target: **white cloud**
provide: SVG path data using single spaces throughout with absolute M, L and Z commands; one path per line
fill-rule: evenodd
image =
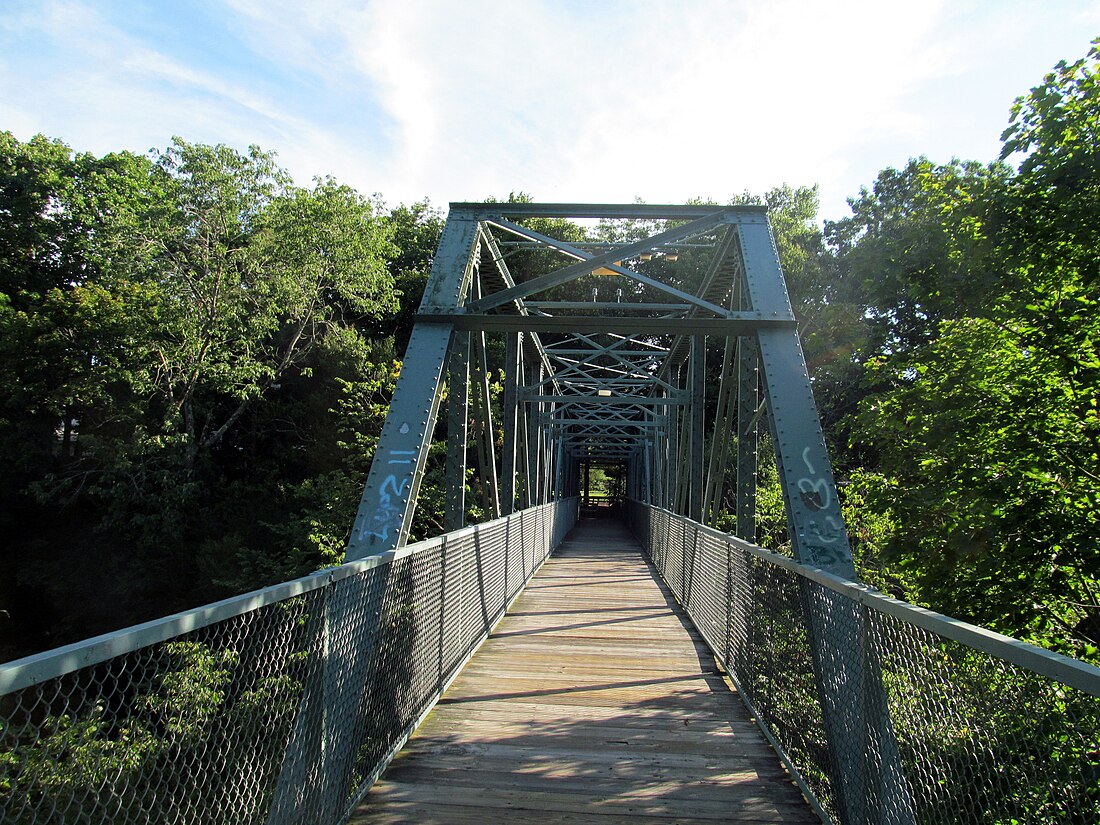
M 903 13 L 890 4 L 867 2 L 828 4 L 792 0 L 754 5 L 734 2 L 611 4 L 599 15 L 563 14 L 550 2 L 458 4 L 383 0 L 347 22 L 349 48 L 395 122 L 397 149 L 387 176 L 397 188 L 446 193 L 454 199 L 525 189 L 542 198 L 679 200 L 696 194 L 723 198 L 747 188 L 760 190 L 787 180 L 800 184 L 843 175 L 848 165 L 841 157 L 850 148 L 921 128 L 921 121 L 901 104 L 921 80 L 948 71 L 949 63 L 929 39 L 943 15 L 943 3 L 927 3 Z
M 300 180 L 325 172 L 396 202 L 428 195 L 438 203 L 525 190 L 544 200 L 675 201 L 698 195 L 724 199 L 745 189 L 820 182 L 829 215 L 883 166 L 922 152 L 944 160 L 954 154 L 991 159 L 1012 97 L 1027 90 L 1065 50 L 1069 32 L 1100 24 L 1100 3 L 1084 8 L 1067 0 L 1052 0 L 1042 13 L 1023 0 L 988 5 L 939 1 L 899 4 L 863 0 L 743 2 L 739 0 L 616 0 L 612 2 L 392 0 L 229 0 L 220 29 L 224 54 L 204 57 L 108 14 L 107 0 L 41 1 L 20 14 L 0 15 L 10 42 L 41 42 L 55 53 L 56 61 L 9 55 L 0 67 L 0 114 L 7 128 L 42 130 L 94 151 L 164 145 L 174 132 L 194 140 L 273 148 Z

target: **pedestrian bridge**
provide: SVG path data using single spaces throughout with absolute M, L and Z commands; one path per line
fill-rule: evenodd
M 589 822 L 1100 823 L 1100 669 L 890 598 L 858 583 L 795 325 L 764 209 L 755 207 L 453 204 L 341 567 L 0 666 L 0 821 L 7 823 L 338 823 Z M 791 556 L 755 545 L 755 485 L 762 437 L 774 455 L 787 511 Z M 414 512 L 434 441 L 445 441 L 446 533 L 410 544 Z M 483 523 L 465 523 L 476 507 Z

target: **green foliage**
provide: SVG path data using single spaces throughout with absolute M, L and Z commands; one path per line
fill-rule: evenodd
M 227 688 L 232 679 L 234 669 L 239 661 L 239 656 L 232 648 L 214 652 L 202 644 L 191 642 L 175 642 L 164 645 L 161 651 L 164 661 L 155 680 L 140 702 L 169 747 L 195 746 L 207 733 L 216 714 L 220 712 L 225 702 Z
M 50 810 L 58 823 L 109 821 L 123 813 L 147 821 L 208 822 L 212 811 L 228 809 L 261 817 L 284 754 L 282 749 L 299 706 L 303 687 L 293 676 L 293 659 L 270 664 L 260 673 L 233 646 L 217 646 L 195 641 L 176 641 L 155 647 L 130 662 L 147 675 L 131 692 L 88 690 L 89 695 L 102 697 L 93 705 L 28 723 L 24 729 L 4 730 L 6 749 L 0 756 L 0 793 L 18 788 L 21 804 L 11 807 L 19 824 L 42 821 L 30 812 Z M 210 770 L 192 775 L 180 765 L 213 762 L 224 765 L 225 776 L 213 779 Z M 274 609 L 293 612 L 292 602 Z M 248 771 L 244 778 L 234 774 L 238 766 Z
M 883 679 L 891 699 L 891 716 L 906 771 L 922 802 L 919 822 L 953 821 L 1008 825 L 1019 821 L 1090 823 L 1100 812 L 1100 754 L 1095 747 L 1095 732 L 1100 729 L 1094 697 L 1052 683 L 1048 678 L 1015 669 L 967 646 L 944 641 L 912 649 L 908 657 L 888 657 Z
M 877 472 L 858 468 L 851 471 L 840 490 L 842 513 L 848 532 L 857 572 L 861 581 L 902 600 L 911 598 L 913 588 L 904 578 L 900 569 L 887 563 L 887 552 L 896 540 L 900 527 L 897 516 L 891 507 L 895 492 L 893 488 L 896 482 Z
M 15 654 L 79 638 L 301 574 L 339 560 L 392 385 L 393 344 L 385 335 L 406 312 L 394 281 L 423 277 L 440 220 L 426 203 L 386 213 L 381 204 L 327 178 L 296 188 L 269 152 L 176 142 L 151 155 L 74 155 L 62 143 L 37 137 L 25 144 L 0 134 L 0 261 L 0 445 L 11 464 L 0 486 L 0 526 L 9 540 L 0 560 L 1 597 L 16 636 L 0 647 Z M 399 256 L 392 235 L 407 243 Z
M 864 354 L 866 397 L 853 426 L 853 439 L 869 448 L 882 482 L 866 505 L 894 522 L 878 556 L 912 589 L 909 594 L 941 610 L 1096 662 L 1100 648 L 1100 559 L 1094 542 L 1100 516 L 1100 314 L 1098 148 L 1091 138 L 1100 126 L 1097 86 L 1098 55 L 1095 46 L 1088 59 L 1059 65 L 1041 85 L 1015 103 L 1002 157 L 1026 153 L 1015 175 L 1003 165 L 910 163 L 904 172 L 884 171 L 875 189 L 853 202 L 853 217 L 830 227 L 843 273 L 862 289 L 874 333 Z
M 1093 572 L 1098 569 L 1093 538 L 1100 509 L 1096 479 L 1075 470 L 1074 462 L 1089 455 L 1088 436 L 1075 412 L 1080 404 L 1072 386 L 1059 380 L 1057 365 L 1044 353 L 1024 347 L 1013 333 L 982 319 L 965 319 L 945 325 L 938 340 L 910 367 L 880 361 L 873 370 L 881 382 L 892 381 L 891 389 L 878 394 L 864 412 L 866 430 L 875 430 L 883 464 L 896 475 L 893 502 L 900 526 L 894 542 L 903 565 L 918 573 L 919 594 L 940 609 L 1009 632 L 1053 643 L 1062 638 L 1073 647 L 1095 643 L 1083 624 L 1080 637 L 1070 631 L 1088 619 L 1086 604 L 1095 604 Z

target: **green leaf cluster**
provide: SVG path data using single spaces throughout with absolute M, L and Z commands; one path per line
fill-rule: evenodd
M 63 143 L 38 136 L 24 143 L 5 132 L 0 139 L 0 446 L 9 470 L 0 481 L 0 528 L 7 538 L 0 559 L 0 604 L 11 618 L 0 629 L 0 658 L 7 659 L 305 573 L 340 559 L 396 372 L 394 336 L 404 333 L 423 286 L 442 221 L 426 203 L 392 209 L 328 177 L 297 187 L 268 151 L 175 142 L 149 154 L 76 155 Z
M 1086 59 L 1061 64 L 1013 107 L 1001 160 L 988 165 L 956 161 L 940 166 L 920 157 L 901 170 L 884 170 L 873 187 L 851 201 L 853 216 L 826 226 L 838 268 L 863 310 L 868 337 L 856 354 L 861 377 L 848 429 L 849 459 L 883 479 L 863 506 L 893 519 L 892 534 L 880 539 L 877 566 L 889 568 L 906 594 L 945 612 L 1094 661 L 1100 642 L 1100 557 L 1096 541 L 1100 518 L 1100 233 L 1100 148 L 1094 138 L 1100 128 L 1100 53 L 1095 46 Z

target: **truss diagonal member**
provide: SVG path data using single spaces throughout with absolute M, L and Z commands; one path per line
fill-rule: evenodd
M 722 238 L 717 251 L 711 261 L 699 287 L 699 296 L 712 301 L 720 300 L 731 291 L 732 282 L 738 278 L 739 273 L 733 272 L 729 280 L 719 277 L 731 266 L 738 270 L 741 265 L 741 254 L 736 226 L 731 226 Z M 667 357 L 658 374 L 662 377 L 666 377 L 687 358 L 690 345 L 688 335 L 680 334 L 670 343 Z M 696 333 L 704 331 L 699 323 L 697 310 L 691 309 L 683 325 L 689 329 L 693 327 Z M 793 315 L 789 310 L 783 314 L 774 313 L 773 317 L 793 321 Z M 728 311 L 730 317 L 740 314 L 737 307 L 731 307 Z M 733 337 L 736 333 L 731 330 L 726 333 L 726 337 Z
M 511 288 L 492 294 L 470 304 L 469 311 L 478 313 L 501 306 L 517 298 L 525 298 L 588 274 L 598 267 L 605 266 L 621 274 L 649 285 L 722 316 L 726 311 L 697 297 L 623 267 L 614 265 L 616 261 L 642 253 L 655 247 L 699 234 L 729 221 L 729 216 L 723 209 L 711 214 L 634 243 L 628 244 L 613 250 L 595 255 L 573 247 L 570 253 L 582 258 L 581 262 L 540 276 Z M 544 242 L 561 249 L 564 242 L 543 236 Z
M 515 282 L 506 263 L 502 252 L 496 239 L 484 229 L 484 225 L 479 223 L 477 231 L 481 241 L 489 251 L 490 259 L 506 288 L 515 287 Z M 526 338 L 531 341 L 539 358 L 542 362 L 544 371 L 552 372 L 546 356 L 546 349 L 536 331 L 526 330 Z M 517 299 L 514 303 L 519 315 L 528 316 L 529 312 L 522 299 Z
M 623 341 L 635 346 L 642 346 L 647 347 L 654 351 L 652 354 L 663 354 L 667 353 L 667 347 L 630 336 L 626 336 L 613 332 L 607 332 L 609 337 Z
M 607 269 L 681 299 L 694 308 L 696 312 L 700 309 L 708 310 L 720 316 L 725 313 L 720 307 L 699 297 L 683 291 L 612 261 L 605 265 Z M 560 240 L 526 228 L 502 219 L 494 219 L 487 222 L 500 228 L 549 246 L 572 258 L 584 261 L 593 261 L 593 269 L 598 265 L 594 263 L 594 253 Z M 614 257 L 618 260 L 631 255 L 624 247 L 615 247 Z M 647 249 L 657 245 L 652 242 L 659 236 L 654 236 L 641 243 L 649 243 Z M 628 303 L 615 306 L 633 306 L 644 307 L 646 304 L 632 304 Z M 668 305 L 658 305 L 666 309 Z
M 592 337 L 581 333 L 574 333 L 558 345 L 550 345 L 544 350 L 549 358 L 565 366 L 553 376 L 559 386 L 569 378 L 574 383 L 586 380 L 606 384 L 617 380 L 606 376 L 600 378 L 594 373 L 598 371 L 627 378 L 635 378 L 649 382 L 653 380 L 653 375 L 633 359 L 653 360 L 659 352 L 628 350 L 624 349 L 632 344 L 632 339 L 615 335 L 611 344 L 601 344 Z M 614 363 L 608 364 L 595 363 L 596 358 L 607 357 Z M 574 347 L 563 350 L 558 347 L 571 344 L 587 344 L 587 347 Z M 563 351 L 580 357 L 576 359 L 565 357 Z

